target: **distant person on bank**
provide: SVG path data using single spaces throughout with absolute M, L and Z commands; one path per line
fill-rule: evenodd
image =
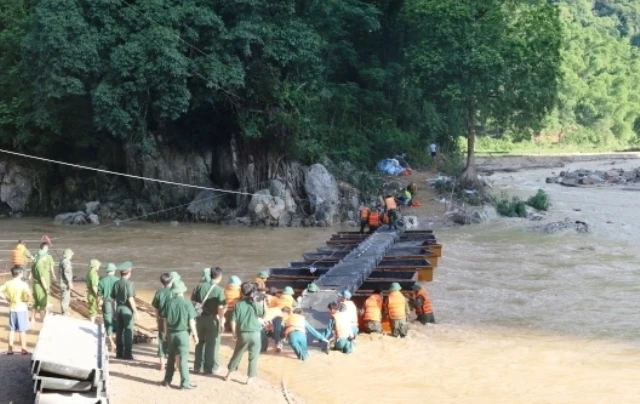
M 14 266 L 11 270 L 12 279 L 8 281 L 0 287 L 0 297 L 4 298 L 9 304 L 9 318 L 8 355 L 13 355 L 14 351 L 13 349 L 15 332 L 19 332 L 19 338 L 21 346 L 21 355 L 29 355 L 30 353 L 27 349 L 26 333 L 30 328 L 28 309 L 28 304 L 31 298 L 31 293 L 28 284 L 22 279 L 24 270 L 21 266 Z
M 437 147 L 435 143 L 433 142 L 432 142 L 429 147 L 430 152 L 431 156 L 431 157 L 435 159 L 437 154 Z

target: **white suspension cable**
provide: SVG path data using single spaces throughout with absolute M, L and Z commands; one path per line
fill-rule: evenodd
M 76 168 L 99 172 L 113 175 L 117 175 L 135 179 L 160 183 L 204 190 L 208 190 L 223 193 L 243 195 L 254 195 L 253 193 L 231 190 L 194 185 L 169 181 L 123 173 L 115 172 L 92 167 L 89 167 L 41 157 L 29 155 L 2 149 L 0 149 L 0 152 L 20 157 L 33 159 L 46 162 L 64 165 Z

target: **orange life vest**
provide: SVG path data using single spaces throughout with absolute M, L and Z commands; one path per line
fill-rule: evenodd
M 400 291 L 394 291 L 389 293 L 388 300 L 388 308 L 389 318 L 393 320 L 401 320 L 406 319 L 406 299 Z
M 350 300 L 346 300 L 342 303 L 346 306 L 346 313 L 347 313 L 350 320 L 351 324 L 357 326 L 358 324 L 358 311 L 356 306 L 354 302 Z
M 258 288 L 262 289 L 266 289 L 266 283 L 264 279 L 260 278 L 256 278 L 255 281 L 255 282 L 258 286 Z
M 367 207 L 365 207 L 360 210 L 360 216 L 361 220 L 366 220 L 368 219 L 371 212 L 371 210 Z
M 276 296 L 271 295 L 267 295 L 267 299 L 268 307 L 271 308 L 279 308 L 279 298 Z
M 224 292 L 225 294 L 225 299 L 227 302 L 227 311 L 231 311 L 234 309 L 236 302 L 240 300 L 241 295 L 240 286 L 231 285 L 227 285 Z
M 421 289 L 416 293 L 416 297 L 422 297 L 423 299 L 423 303 L 421 307 L 419 307 L 415 308 L 415 311 L 416 315 L 429 314 L 433 312 L 432 305 L 429 297 L 425 289 Z
M 387 210 L 395 210 L 397 207 L 396 200 L 395 202 L 395 197 L 391 196 L 392 197 L 389 197 L 384 200 L 385 204 Z
M 279 299 L 279 305 L 278 307 L 282 309 L 282 308 L 287 307 L 291 309 L 293 309 L 293 305 L 294 301 L 293 296 L 289 295 L 281 295 Z
M 306 332 L 306 321 L 303 315 L 297 314 L 292 314 L 288 316 L 285 322 L 285 335 L 288 336 L 291 332 L 298 331 Z
M 374 227 L 376 227 L 380 225 L 380 217 L 379 212 L 374 210 L 369 214 L 368 221 L 368 225 Z
M 25 254 L 26 247 L 22 244 L 18 244 L 12 252 L 12 257 L 11 261 L 13 266 L 17 265 L 23 267 L 26 265 L 27 261 Z
M 363 321 L 375 321 L 380 322 L 382 318 L 382 298 L 380 295 L 374 294 L 367 299 L 364 304 L 364 310 Z
M 339 338 L 348 338 L 353 337 L 352 327 L 349 315 L 346 311 L 344 312 L 337 312 L 333 315 L 334 321 L 334 328 L 338 339 Z
M 389 224 L 389 217 L 387 213 L 384 213 L 382 216 L 382 223 L 385 224 Z

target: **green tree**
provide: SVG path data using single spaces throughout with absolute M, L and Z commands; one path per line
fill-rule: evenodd
M 465 123 L 468 146 L 467 164 L 461 178 L 474 182 L 477 178 L 474 167 L 474 144 L 478 125 L 490 125 L 502 129 L 512 128 L 522 131 L 541 129 L 544 118 L 555 106 L 559 78 L 561 31 L 557 8 L 541 1 L 458 0 L 407 0 L 405 14 L 413 40 L 408 49 L 409 61 L 415 80 L 426 95 L 431 96 Z

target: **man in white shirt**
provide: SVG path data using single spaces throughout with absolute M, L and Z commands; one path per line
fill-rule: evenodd
M 437 147 L 435 143 L 431 143 L 429 147 L 432 159 L 433 158 L 435 158 L 437 153 Z

